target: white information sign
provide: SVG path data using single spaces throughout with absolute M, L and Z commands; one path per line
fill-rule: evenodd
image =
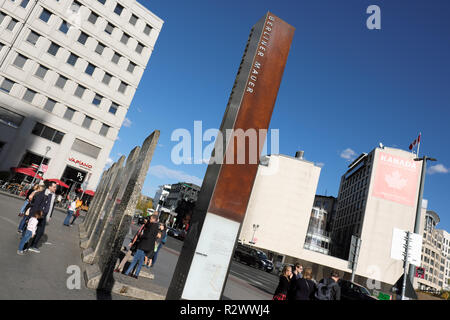
M 208 212 L 205 218 L 201 234 L 200 235 L 191 266 L 182 295 L 182 299 L 193 300 L 219 300 L 225 280 L 227 270 L 238 234 L 240 225 L 239 223 Z
M 394 228 L 393 232 L 393 236 L 391 250 L 391 258 L 397 260 L 403 261 L 404 260 L 406 240 L 407 236 L 407 232 L 396 228 Z M 420 234 L 410 233 L 409 239 L 408 254 L 408 262 L 416 266 L 420 266 L 421 260 L 422 241 L 422 237 Z

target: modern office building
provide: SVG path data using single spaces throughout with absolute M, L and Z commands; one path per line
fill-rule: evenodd
M 172 211 L 176 209 L 182 200 L 195 203 L 197 201 L 198 195 L 200 191 L 200 187 L 194 184 L 190 183 L 181 182 L 179 183 L 171 185 L 169 194 L 167 196 L 164 203 L 164 206 Z
M 414 280 L 414 288 L 422 290 L 432 290 L 439 291 L 443 289 L 448 289 L 449 285 L 448 281 L 449 277 L 448 271 L 449 269 L 449 234 L 444 230 L 437 229 L 436 226 L 440 221 L 439 215 L 435 211 L 428 210 L 423 220 L 424 220 L 422 232 L 423 236 L 423 240 L 421 262 L 421 266 L 424 270 L 423 278 L 417 277 Z
M 338 196 L 338 205 L 332 231 L 332 255 L 348 260 L 352 235 L 359 237 L 362 240 L 356 272 L 356 277 L 371 279 L 378 281 L 386 288 L 396 282 L 403 273 L 403 262 L 391 258 L 391 247 L 394 228 L 412 232 L 414 227 L 421 169 L 421 162 L 413 160 L 417 155 L 403 150 L 385 147 L 377 147 L 369 153 L 363 153 L 349 165 L 347 172 L 342 176 Z
M 304 247 L 306 249 L 307 249 L 329 255 L 330 251 L 331 242 L 330 233 L 331 218 L 335 213 L 337 205 L 337 201 L 336 197 L 316 195 L 314 200 L 314 204 L 312 209 L 306 237 Z
M 0 170 L 3 176 L 16 167 L 25 167 L 42 162 L 48 166 L 43 178 L 57 178 L 77 187 L 84 181 L 87 189 L 95 188 L 123 122 L 148 62 L 164 22 L 135 0 L 0 0 Z
M 153 199 L 153 207 L 156 211 L 160 211 L 160 210 L 163 206 L 166 199 L 170 192 L 171 186 L 172 185 L 161 185 L 158 190 L 157 190 Z

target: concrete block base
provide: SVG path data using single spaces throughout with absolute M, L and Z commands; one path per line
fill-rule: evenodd
M 87 248 L 89 249 L 85 249 L 82 253 L 82 258 L 83 262 L 90 264 L 93 264 L 94 262 L 94 252 L 92 248 Z
M 81 238 L 80 241 L 80 246 L 82 249 L 86 249 L 88 248 L 90 243 L 89 239 L 85 238 Z
M 102 274 L 97 264 L 93 264 L 95 265 L 90 265 L 86 266 L 86 269 L 84 273 L 86 284 L 87 287 L 93 289 L 97 289 L 100 281 L 101 279 Z

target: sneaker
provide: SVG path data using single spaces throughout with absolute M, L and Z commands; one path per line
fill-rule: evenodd
M 20 255 L 24 255 L 24 251 L 17 250 L 17 254 Z
M 29 252 L 30 251 L 37 253 L 40 253 L 40 250 L 36 248 L 29 248 Z
M 18 234 L 22 234 L 22 230 L 18 230 L 17 232 Z

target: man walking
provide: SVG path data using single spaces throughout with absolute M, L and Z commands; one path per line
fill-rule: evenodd
M 319 282 L 315 296 L 318 300 L 340 300 L 341 296 L 341 291 L 340 287 L 338 283 L 340 276 L 339 278 L 339 273 L 335 270 L 334 269 L 331 273 L 331 277 L 326 279 L 323 279 Z
M 35 195 L 35 200 L 33 205 L 30 210 L 30 216 L 33 216 L 35 212 L 39 211 L 43 211 L 42 217 L 38 219 L 38 224 L 35 237 L 33 239 L 30 245 L 29 251 L 35 252 L 36 253 L 40 253 L 40 251 L 37 247 L 40 239 L 44 233 L 47 220 L 47 215 L 49 214 L 51 207 L 53 195 L 55 193 L 57 186 L 55 182 L 49 182 L 46 190 L 39 193 Z

